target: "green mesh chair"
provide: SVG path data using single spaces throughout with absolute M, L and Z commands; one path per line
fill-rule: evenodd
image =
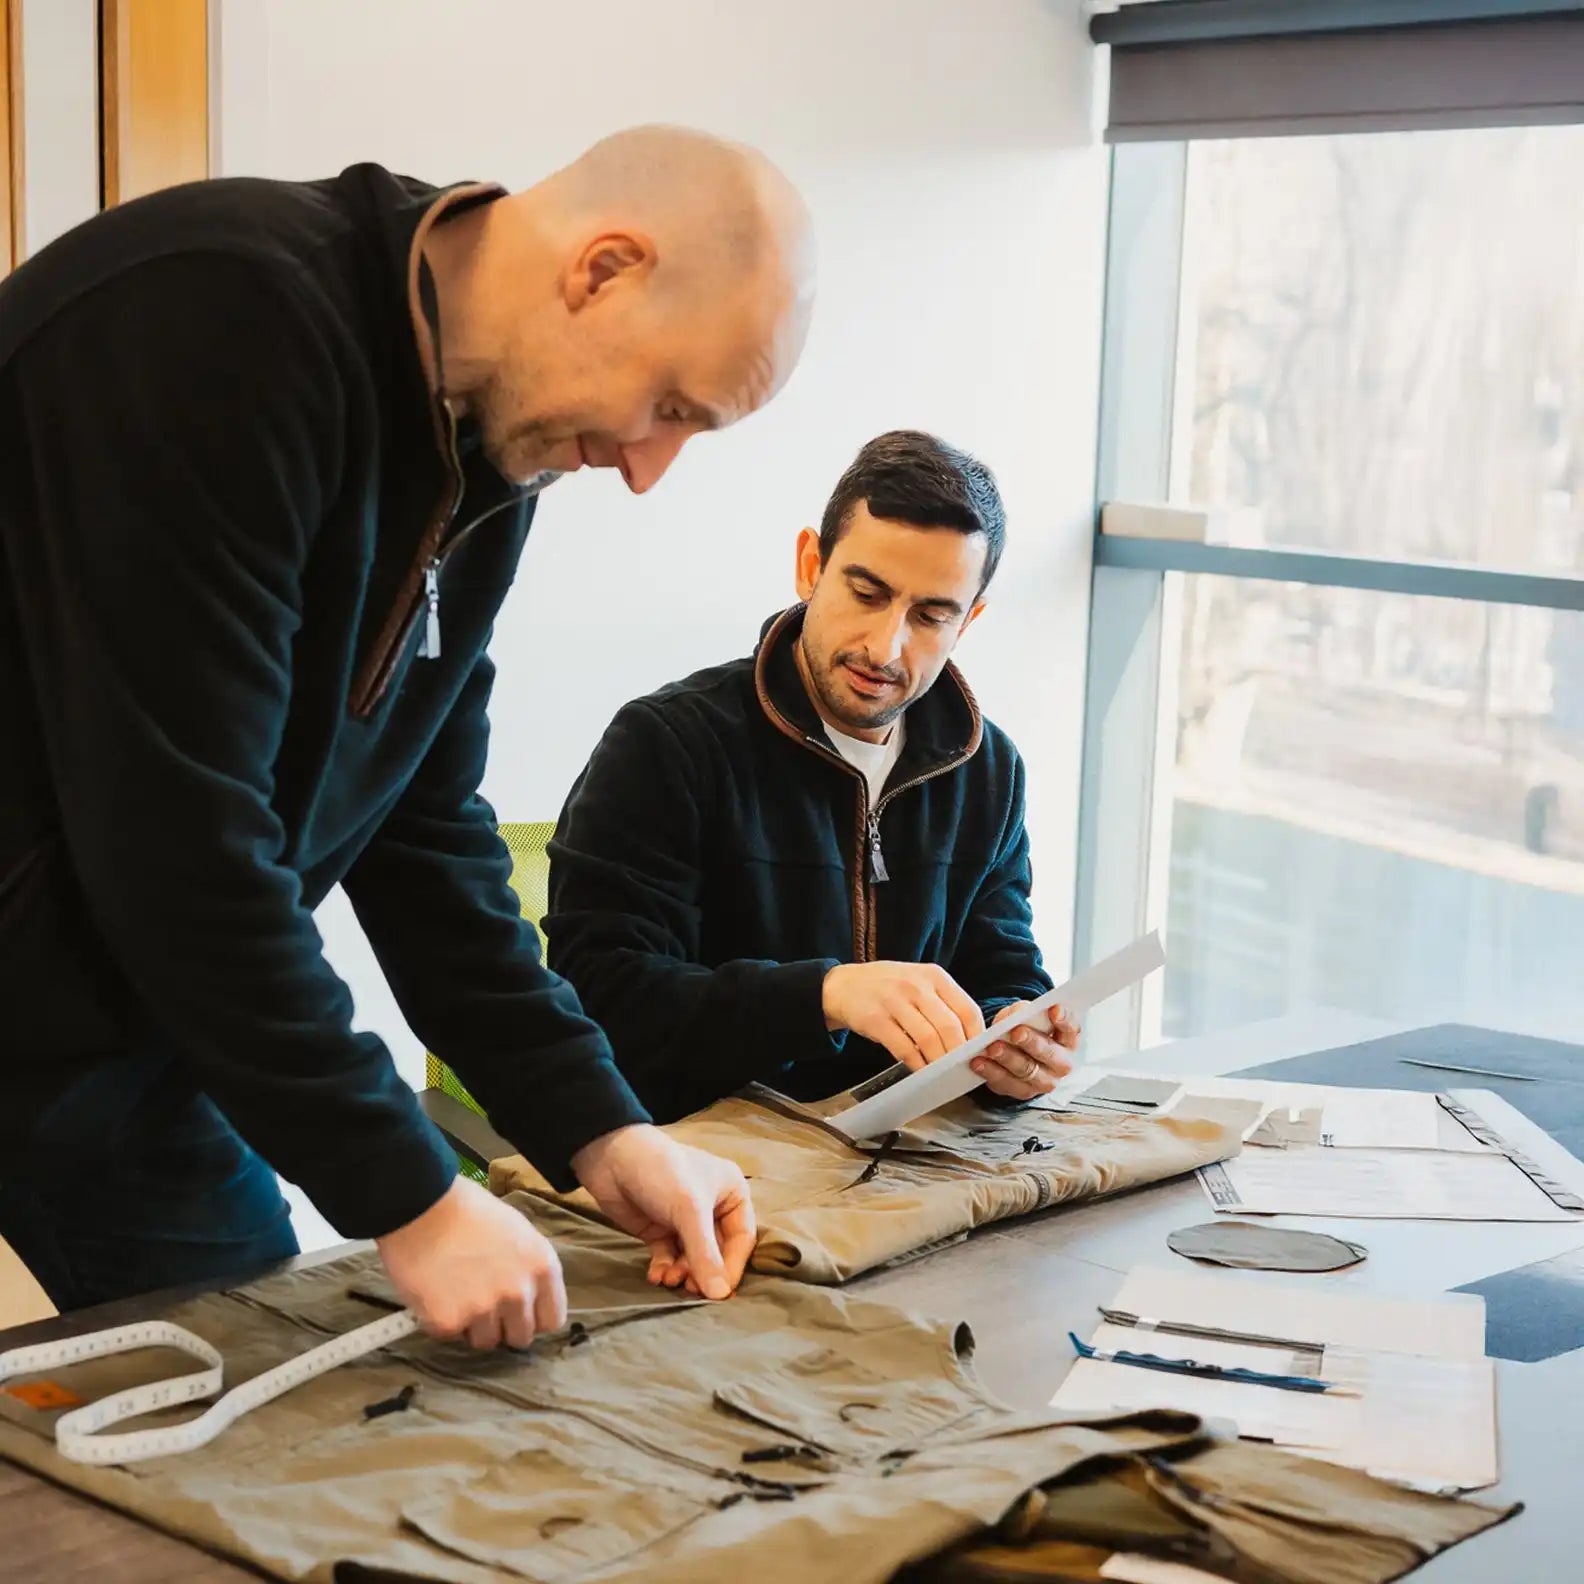
M 487 1183 L 487 1160 L 511 1151 L 482 1124 L 483 1109 L 444 1061 L 430 1052 L 426 1057 L 426 1089 L 422 1097 L 425 1109 L 458 1151 L 460 1170 L 466 1175 Z M 513 859 L 511 883 L 519 898 L 523 916 L 542 932 L 542 918 L 548 907 L 549 858 L 546 848 L 555 828 L 554 822 L 500 824 L 499 831 Z

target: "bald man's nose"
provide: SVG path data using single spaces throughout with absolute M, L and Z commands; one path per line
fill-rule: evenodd
M 623 475 L 629 489 L 636 494 L 645 493 L 656 484 L 668 469 L 689 437 L 689 432 L 663 429 L 644 440 L 619 447 Z

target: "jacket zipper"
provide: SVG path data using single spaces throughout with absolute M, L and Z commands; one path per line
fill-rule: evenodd
M 897 796 L 959 767 L 970 755 L 964 753 L 949 761 L 884 792 L 869 815 L 870 861 L 867 883 L 864 888 L 867 956 L 859 960 L 874 960 L 878 955 L 876 937 L 877 909 L 875 905 L 874 886 L 889 879 L 880 845 L 879 818 L 886 806 Z
M 428 617 L 422 654 L 437 658 L 439 651 L 439 571 L 447 553 L 476 523 L 468 526 L 443 553 L 440 546 L 464 498 L 465 482 L 457 446 L 457 428 L 455 412 L 435 387 L 435 369 L 424 363 L 431 388 L 430 413 L 436 440 L 449 476 L 449 488 L 437 504 L 426 527 L 413 565 L 409 570 L 368 657 L 356 676 L 348 709 L 355 718 L 368 718 L 383 698 L 421 609 L 427 609 Z M 504 191 L 492 184 L 473 184 L 442 195 L 425 214 L 414 237 L 408 259 L 408 301 L 421 358 L 427 356 L 427 332 L 420 329 L 418 274 L 424 237 L 439 215 L 459 198 Z
M 426 609 L 426 624 L 418 652 L 420 658 L 436 659 L 440 657 L 439 580 L 440 560 L 437 556 L 425 566 L 423 586 Z
M 440 544 L 460 507 L 465 485 L 457 445 L 457 427 L 454 413 L 447 402 L 444 458 L 449 476 L 449 488 L 436 507 L 425 530 L 416 561 L 408 573 L 356 685 L 351 707 L 354 717 L 365 718 L 373 712 L 384 695 L 427 594 L 433 589 L 432 603 L 429 607 L 436 654 L 438 650 L 438 572 L 443 558 L 439 553 Z
M 438 659 L 441 651 L 440 600 L 439 579 L 445 564 L 466 539 L 486 520 L 511 506 L 521 504 L 520 498 L 500 501 L 469 522 L 450 539 L 439 552 L 423 563 L 419 585 L 391 648 L 385 656 L 377 691 L 361 714 L 366 714 L 378 704 L 415 627 L 422 617 L 424 625 L 417 652 L 417 658 Z

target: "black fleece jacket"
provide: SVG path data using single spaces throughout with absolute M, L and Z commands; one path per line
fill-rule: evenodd
M 892 1063 L 885 1051 L 862 1037 L 829 1035 L 821 1008 L 825 974 L 840 961 L 939 962 L 990 1016 L 1012 1001 L 1033 998 L 1052 987 L 1032 933 L 1023 764 L 1010 739 L 983 716 L 955 666 L 907 710 L 904 750 L 873 809 L 864 778 L 831 747 L 800 678 L 793 650 L 803 611 L 796 606 L 767 625 L 755 656 L 703 671 L 626 706 L 614 719 L 566 804 L 553 842 L 547 934 L 551 963 L 570 980 L 612 1041 L 621 1068 L 659 1120 L 671 1120 L 757 1079 L 805 1100 L 833 1094 Z
M 571 988 L 547 971 L 508 883 L 509 859 L 477 790 L 485 761 L 492 668 L 484 649 L 528 533 L 535 502 L 495 473 L 434 394 L 417 338 L 428 322 L 420 238 L 442 209 L 496 197 L 493 188 L 434 189 L 365 164 L 321 183 L 220 180 L 175 189 L 111 210 L 66 235 L 0 284 L 0 1076 L 0 1160 L 17 1161 L 69 1132 L 72 1086 L 113 1065 L 130 1086 L 177 1079 L 209 1094 L 265 1159 L 304 1188 L 344 1235 L 379 1235 L 428 1208 L 454 1177 L 455 1161 L 374 1035 L 353 1033 L 350 994 L 325 960 L 311 910 L 343 882 L 409 1022 L 485 1104 L 496 1126 L 564 1186 L 571 1154 L 595 1136 L 645 1117 Z M 439 655 L 432 648 L 426 581 L 438 590 Z

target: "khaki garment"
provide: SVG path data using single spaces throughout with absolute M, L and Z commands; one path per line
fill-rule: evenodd
M 992 1107 L 967 1097 L 913 1123 L 889 1146 L 855 1146 L 819 1116 L 846 1103 L 845 1095 L 809 1108 L 756 1086 L 664 1129 L 671 1136 L 736 1161 L 749 1179 L 760 1233 L 751 1268 L 817 1284 L 840 1284 L 870 1269 L 964 1236 L 975 1227 L 1061 1204 L 1083 1201 L 1168 1179 L 1238 1153 L 1239 1130 L 1209 1119 L 1117 1117 Z M 548 1195 L 554 1192 L 521 1155 L 491 1163 L 491 1186 L 499 1193 L 521 1190 Z M 565 1202 L 597 1216 L 592 1200 L 580 1190 Z
M 1248 1539 L 1281 1560 L 1312 1514 L 1331 1512 L 1335 1481 L 1347 1479 L 1369 1537 L 1386 1536 L 1395 1561 L 1409 1543 L 1427 1553 L 1498 1521 L 1499 1514 L 1469 1502 L 1440 1502 L 1263 1448 L 1248 1467 L 1226 1463 L 1192 1416 L 1166 1411 L 1087 1420 L 1019 1414 L 989 1399 L 974 1379 L 967 1328 L 921 1321 L 888 1306 L 779 1279 L 750 1277 L 734 1300 L 710 1306 L 645 1284 L 646 1252 L 618 1233 L 537 1199 L 511 1201 L 558 1242 L 575 1324 L 522 1354 L 486 1354 L 414 1337 L 306 1384 L 239 1420 L 202 1451 L 118 1468 L 82 1467 L 58 1457 L 50 1435 L 55 1417 L 0 1393 L 0 1453 L 175 1533 L 294 1581 L 370 1576 L 467 1584 L 562 1584 L 644 1580 L 659 1584 L 875 1584 L 1010 1520 L 1008 1534 L 1034 1541 L 1047 1530 L 1039 1487 L 1095 1469 L 1161 1484 L 1165 1513 L 1258 1490 L 1221 1547 L 1193 1551 L 1233 1559 Z M 395 1303 L 373 1256 L 363 1255 L 183 1303 L 169 1315 L 220 1348 L 232 1386 Z M 69 1367 L 51 1377 L 87 1399 L 192 1368 L 184 1357 L 149 1352 Z M 1362 1546 L 1344 1546 L 1351 1570 L 1327 1575 L 1346 1584 L 1390 1579 Z M 408 1387 L 417 1388 L 406 1411 L 364 1416 Z M 191 1405 L 148 1416 L 156 1424 L 196 1413 Z M 1140 1524 L 1126 1513 L 1118 1529 L 1134 1542 Z M 1209 1477 L 1200 1496 L 1195 1468 L 1208 1457 Z M 1308 1573 L 1262 1575 L 1308 1582 Z
M 1479 1504 L 1412 1493 L 1363 1473 L 1242 1441 L 1210 1441 L 1182 1460 L 1147 1453 L 1117 1465 L 1093 1467 L 1024 1499 L 989 1537 L 978 1537 L 902 1573 L 908 1584 L 1015 1584 L 1024 1580 L 1092 1580 L 1116 1550 L 1181 1564 L 1242 1584 L 1374 1584 L 1403 1577 L 1446 1548 L 1516 1514 L 1516 1505 L 1494 1510 Z

